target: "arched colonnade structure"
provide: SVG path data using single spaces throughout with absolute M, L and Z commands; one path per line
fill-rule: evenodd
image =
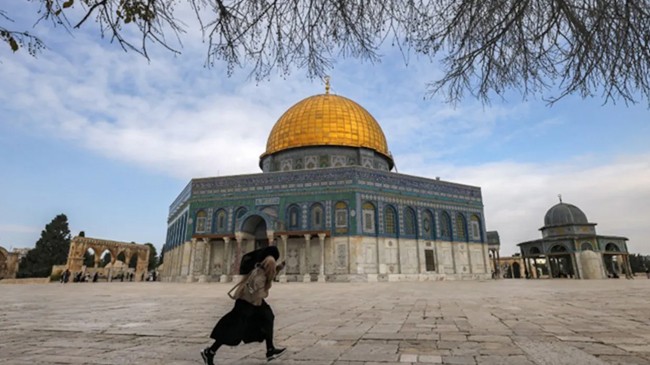
M 125 259 L 124 263 L 127 265 L 133 260 L 137 260 L 135 270 L 135 281 L 141 281 L 148 268 L 149 260 L 149 253 L 150 249 L 147 245 L 85 237 L 76 236 L 71 240 L 66 268 L 73 273 L 77 273 L 89 269 L 97 272 L 100 268 L 100 263 L 104 252 L 108 251 L 111 257 L 111 268 L 114 267 L 118 257 L 122 255 Z M 94 255 L 94 264 L 90 269 L 84 265 L 84 260 L 86 253 L 92 250 Z M 110 268 L 109 272 L 103 273 L 109 280 L 113 274 Z
M 588 222 L 585 214 L 577 206 L 561 202 L 552 207 L 545 216 L 544 225 L 540 230 L 542 234 L 542 239 L 520 243 L 521 257 L 524 263 L 525 277 L 534 278 L 546 277 L 551 278 L 596 279 L 625 277 L 629 278 L 633 277 L 629 259 L 626 237 L 597 235 L 595 228 L 596 224 Z

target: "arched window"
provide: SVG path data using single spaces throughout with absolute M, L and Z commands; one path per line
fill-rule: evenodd
M 371 202 L 367 202 L 362 205 L 363 217 L 362 215 L 363 221 L 363 233 L 375 233 L 375 207 Z
M 335 223 L 336 231 L 340 233 L 347 232 L 348 222 L 348 213 L 347 204 L 344 202 L 337 202 L 335 205 Z
M 396 234 L 397 232 L 397 218 L 395 209 L 391 206 L 387 205 L 385 208 L 384 213 L 384 226 L 385 224 L 384 230 L 386 234 Z
M 550 251 L 551 253 L 566 252 L 567 252 L 567 250 L 565 246 L 561 245 L 556 245 L 552 247 Z
M 200 210 L 196 215 L 196 230 L 195 228 L 196 233 L 201 233 L 205 232 L 207 214 L 204 210 Z
M 451 239 L 451 220 L 449 214 L 446 212 L 442 212 L 440 216 L 440 234 L 441 238 L 449 240 Z
M 456 231 L 457 237 L 459 241 L 466 241 L 467 239 L 467 228 L 466 221 L 464 217 L 461 213 L 457 213 L 456 218 Z
M 247 209 L 245 207 L 241 207 L 239 208 L 238 208 L 235 215 L 237 219 L 241 218 L 242 217 L 247 213 Z
M 314 204 L 311 208 L 311 228 L 315 230 L 319 230 L 323 228 L 323 209 L 321 205 L 319 204 Z
M 412 235 L 412 236 L 416 235 L 416 224 L 415 213 L 413 209 L 407 206 L 404 210 L 404 233 L 407 235 Z
M 294 205 L 290 206 L 287 212 L 287 220 L 289 229 L 299 229 L 300 227 L 300 210 L 298 206 L 297 205 Z
M 584 251 L 593 251 L 593 247 L 591 243 L 589 242 L 583 242 L 581 245 L 581 250 Z
M 226 212 L 222 209 L 217 212 L 216 219 L 216 228 L 217 232 L 224 232 L 228 229 L 226 229 L 227 219 Z
M 476 215 L 472 215 L 470 219 L 470 237 L 472 240 L 479 241 L 481 240 L 481 229 L 480 220 L 478 216 Z
M 435 231 L 434 227 L 435 227 L 432 213 L 427 210 L 423 212 L 422 219 L 422 223 L 423 237 L 426 239 L 434 239 L 434 231 Z

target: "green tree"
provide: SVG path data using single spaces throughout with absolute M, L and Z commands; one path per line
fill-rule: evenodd
M 639 254 L 630 254 L 629 256 L 630 264 L 632 271 L 636 273 L 644 272 L 648 269 L 650 269 L 650 256 L 646 256 Z
M 151 243 L 145 243 L 145 245 L 149 247 L 149 258 L 148 269 L 149 271 L 153 270 L 158 266 L 157 253 L 155 246 Z
M 220 59 L 228 63 L 228 73 L 243 65 L 252 65 L 255 77 L 260 81 L 274 72 L 286 74 L 296 67 L 306 69 L 310 77 L 322 77 L 339 57 L 350 57 L 371 62 L 380 61 L 379 49 L 386 41 L 399 48 L 407 60 L 414 56 L 441 63 L 442 76 L 429 84 L 431 93 L 441 93 L 454 103 L 468 93 L 486 102 L 495 96 L 502 96 L 510 89 L 518 90 L 522 95 L 552 93 L 547 99 L 552 102 L 567 95 L 576 94 L 586 97 L 600 94 L 605 102 L 619 100 L 634 102 L 644 97 L 650 107 L 650 0 L 437 0 L 421 1 L 365 0 L 346 1 L 332 0 L 32 0 L 43 5 L 36 17 L 64 27 L 70 31 L 95 21 L 102 35 L 116 42 L 125 50 L 132 50 L 148 57 L 147 47 L 152 43 L 161 45 L 173 52 L 179 52 L 184 21 L 175 18 L 178 3 L 189 4 L 198 19 L 207 47 L 207 66 Z M 33 55 L 43 48 L 42 41 L 31 33 L 10 29 L 0 23 L 0 36 L 14 52 L 25 46 Z M 0 20 L 10 21 L 7 12 L 0 12 Z
M 29 251 L 25 257 L 21 260 L 17 277 L 21 278 L 38 277 L 48 277 L 51 273 L 52 265 L 61 265 L 66 263 L 69 251 L 71 237 L 67 218 L 65 214 L 59 214 L 49 223 L 41 233 L 41 238 L 35 243 L 35 248 Z

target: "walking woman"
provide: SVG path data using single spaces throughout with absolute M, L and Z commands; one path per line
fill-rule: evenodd
M 215 340 L 212 346 L 206 348 L 200 353 L 206 365 L 214 365 L 215 354 L 222 345 L 235 346 L 242 342 L 246 343 L 266 341 L 266 357 L 268 362 L 282 355 L 287 350 L 283 348 L 276 348 L 273 343 L 274 314 L 271 308 L 265 300 L 268 296 L 273 280 L 278 272 L 283 269 L 284 263 L 278 265 L 279 252 L 276 246 L 270 246 L 247 253 L 242 259 L 240 266 L 240 275 L 244 275 L 237 285 L 228 293 L 235 301 L 234 308 L 219 320 L 212 331 L 210 337 Z

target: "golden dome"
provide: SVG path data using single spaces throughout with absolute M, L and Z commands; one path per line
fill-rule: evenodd
M 372 115 L 357 103 L 345 97 L 329 94 L 321 94 L 309 97 L 299 102 L 287 110 L 275 124 L 268 138 L 266 151 L 262 157 L 284 150 L 298 147 L 315 146 L 338 146 L 361 147 L 371 149 L 387 157 L 391 160 L 384 134 L 379 125 Z

